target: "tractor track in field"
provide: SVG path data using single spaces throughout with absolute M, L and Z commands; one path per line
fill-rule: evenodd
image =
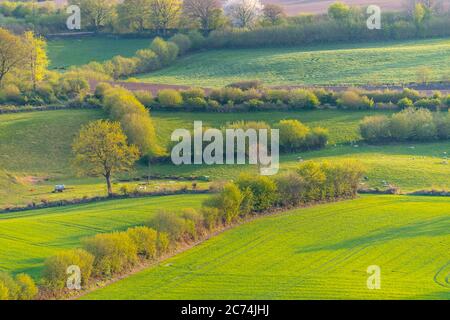
M 431 95 L 435 91 L 439 91 L 450 94 L 450 82 L 448 83 L 413 84 L 403 85 L 365 85 L 361 86 L 339 85 L 322 85 L 311 86 L 305 85 L 287 85 L 267 86 L 268 88 L 279 89 L 315 88 L 322 88 L 338 92 L 346 90 L 350 88 L 354 88 L 373 91 L 378 90 L 401 90 L 405 88 L 413 89 L 423 93 Z M 120 86 L 131 91 L 150 91 L 154 96 L 161 90 L 166 89 L 185 90 L 191 88 L 198 87 L 196 86 L 183 85 L 161 84 L 142 82 L 136 82 L 114 81 L 109 84 Z M 97 81 L 90 81 L 90 85 L 93 91 L 99 82 Z M 212 88 L 203 87 L 206 93 L 211 92 Z

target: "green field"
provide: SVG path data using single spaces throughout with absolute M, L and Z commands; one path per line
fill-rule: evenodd
M 29 273 L 38 278 L 44 260 L 59 250 L 70 248 L 79 247 L 82 238 L 105 232 L 117 230 L 124 230 L 131 226 L 140 225 L 148 220 L 158 209 L 179 209 L 188 207 L 197 208 L 206 196 L 174 196 L 134 199 L 120 200 L 59 208 L 54 208 L 0 215 L 0 270 L 4 271 Z
M 305 159 L 332 160 L 344 158 L 357 158 L 368 167 L 368 178 L 367 185 L 373 187 L 382 187 L 386 182 L 399 186 L 406 191 L 435 188 L 450 188 L 450 165 L 444 163 L 445 152 L 450 155 L 450 142 L 420 144 L 416 143 L 381 146 L 372 146 L 358 143 L 358 147 L 351 146 L 350 141 L 359 141 L 358 122 L 369 112 L 321 111 L 240 113 L 236 114 L 184 113 L 152 112 L 160 141 L 167 143 L 172 131 L 177 128 L 190 128 L 195 120 L 203 120 L 205 126 L 220 127 L 235 120 L 261 120 L 272 124 L 282 119 L 298 119 L 311 126 L 323 126 L 330 130 L 330 145 L 324 150 L 281 156 L 281 170 L 297 166 L 299 156 Z M 89 110 L 62 110 L 56 111 L 0 115 L 0 207 L 28 204 L 33 201 L 38 203 L 44 200 L 68 199 L 105 195 L 105 187 L 102 179 L 77 177 L 70 164 L 71 158 L 70 146 L 75 135 L 83 123 L 103 117 L 102 112 Z M 175 166 L 167 165 L 137 166 L 132 177 L 153 174 L 191 176 L 209 176 L 213 179 L 227 179 L 234 178 L 242 171 L 256 171 L 256 167 L 242 166 L 197 166 Z M 51 193 L 55 184 L 65 184 L 69 189 L 64 194 L 55 194 Z M 172 181 L 152 181 L 154 186 L 172 186 Z M 115 185 L 116 191 L 120 187 Z
M 350 45 L 335 45 L 294 48 L 236 49 L 207 51 L 190 55 L 180 59 L 172 66 L 153 73 L 139 76 L 139 81 L 155 83 L 193 85 L 209 87 L 222 86 L 230 83 L 247 79 L 259 79 L 268 85 L 295 85 L 306 84 L 310 85 L 345 84 L 366 84 L 409 83 L 417 80 L 417 70 L 422 67 L 428 67 L 432 71 L 430 80 L 437 81 L 447 79 L 450 68 L 450 39 L 431 40 Z
M 101 62 L 110 59 L 116 55 L 129 56 L 133 56 L 137 50 L 145 48 L 149 46 L 151 39 L 125 39 L 113 37 L 88 37 L 84 38 L 62 39 L 48 41 L 48 54 L 51 62 L 50 69 L 61 68 L 66 68 L 70 66 L 76 66 L 86 64 L 92 61 L 96 61 Z
M 297 210 L 257 220 L 226 232 L 188 251 L 144 271 L 85 296 L 85 299 L 291 299 L 424 299 L 450 299 L 450 285 L 448 276 L 450 271 L 450 218 L 449 214 L 450 200 L 443 198 L 384 196 L 368 196 L 356 200 Z M 381 267 L 381 290 L 368 290 L 366 285 L 367 275 L 366 270 L 371 264 Z

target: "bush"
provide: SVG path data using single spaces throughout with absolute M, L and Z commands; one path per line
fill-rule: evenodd
M 320 164 L 310 161 L 308 161 L 300 165 L 297 171 L 298 175 L 304 182 L 304 187 L 300 195 L 302 202 L 309 202 L 323 200 L 325 196 L 324 191 L 324 185 L 326 180 L 326 176 L 321 167 Z
M 162 66 L 166 66 L 173 62 L 177 57 L 179 49 L 178 48 L 176 44 L 172 42 L 167 42 L 162 39 L 163 38 L 156 37 L 152 42 L 150 46 L 150 49 L 158 56 L 159 62 L 160 62 Z
M 288 100 L 289 105 L 295 109 L 313 109 L 317 108 L 320 104 L 320 102 L 316 95 L 311 91 L 310 90 L 300 89 L 295 89 L 297 90 L 292 90 L 289 94 L 289 102 Z
M 17 274 L 16 279 L 17 285 L 19 286 L 19 290 L 18 299 L 21 300 L 32 300 L 36 297 L 38 293 L 38 289 L 34 281 L 29 275 L 21 273 L 23 274 Z
M 218 209 L 220 216 L 221 220 L 227 224 L 231 222 L 236 220 L 239 216 L 239 212 L 243 199 L 243 197 L 239 189 L 234 183 L 229 183 L 224 186 L 222 191 L 218 194 L 211 197 L 204 202 L 204 207 L 209 208 L 214 208 Z
M 364 110 L 372 108 L 374 104 L 373 100 L 370 100 L 367 96 L 363 96 L 359 94 L 359 93 L 355 91 L 350 90 L 341 94 L 339 99 L 337 101 L 337 106 L 343 109 L 360 110 Z
M 161 68 L 161 63 L 160 59 L 157 54 L 153 51 L 149 49 L 141 49 L 136 52 L 136 60 L 137 58 L 136 66 L 137 70 L 139 73 L 143 73 L 157 70 Z
M 414 104 L 412 100 L 406 97 L 397 102 L 397 106 L 401 109 L 405 109 L 410 108 L 414 106 Z
M 311 149 L 320 149 L 325 147 L 328 143 L 329 135 L 329 130 L 321 127 L 316 127 L 311 129 L 306 138 L 306 142 L 305 144 L 306 148 Z
M 445 140 L 450 139 L 450 117 L 449 113 L 444 114 L 440 113 L 438 113 L 434 118 L 435 126 L 436 124 L 437 137 L 442 140 Z
M 191 40 L 189 37 L 189 36 L 182 34 L 178 33 L 170 38 L 169 41 L 174 43 L 177 45 L 180 54 L 184 54 L 190 50 L 192 45 Z
M 287 103 L 289 99 L 289 92 L 288 90 L 280 89 L 269 89 L 265 91 L 264 98 L 268 101 L 272 103 Z
M 371 142 L 375 142 L 386 141 L 391 138 L 390 129 L 390 119 L 386 116 L 374 116 L 370 117 L 366 117 L 361 121 L 360 125 L 360 129 L 361 135 L 366 141 Z
M 290 171 L 286 173 L 276 176 L 275 181 L 277 188 L 278 194 L 277 202 L 283 206 L 295 206 L 300 204 L 302 199 L 301 194 L 305 184 L 302 178 L 295 172 Z
M 193 222 L 186 219 L 175 212 L 165 211 L 161 210 L 145 224 L 149 227 L 159 231 L 166 233 L 169 237 L 170 241 L 173 243 L 182 241 L 193 240 L 196 238 L 195 230 L 195 226 Z
M 146 227 L 135 227 L 127 230 L 127 234 L 137 248 L 137 253 L 147 259 L 152 259 L 156 258 L 157 254 L 157 232 L 153 229 Z
M 134 94 L 141 104 L 142 104 L 146 107 L 151 107 L 154 101 L 153 96 L 151 91 L 138 90 L 140 91 L 135 91 Z
M 181 92 L 182 98 L 185 100 L 197 98 L 201 98 L 204 99 L 206 95 L 204 90 L 200 88 L 192 88 L 182 91 Z
M 234 103 L 235 104 L 239 104 L 244 102 L 245 100 L 245 96 L 244 92 L 240 89 L 239 88 L 225 87 L 227 88 L 215 89 L 210 93 L 210 98 L 219 102 L 223 104 L 229 103 L 230 101 Z
M 19 286 L 13 278 L 8 274 L 4 272 L 0 272 L 0 295 L 3 296 L 4 300 L 17 300 L 19 296 L 20 292 L 20 288 Z
M 212 230 L 216 228 L 220 223 L 220 217 L 219 210 L 216 208 L 209 208 L 205 207 L 201 209 L 201 213 L 203 217 L 204 225 L 207 230 Z
M 181 94 L 177 90 L 171 89 L 163 89 L 158 92 L 158 100 L 162 107 L 176 107 L 181 106 L 183 102 L 183 98 Z
M 439 110 L 441 105 L 441 100 L 436 98 L 430 99 L 426 98 L 418 100 L 414 103 L 414 107 L 419 108 L 425 108 L 429 110 L 434 111 Z
M 135 244 L 128 235 L 126 232 L 117 232 L 116 233 L 104 234 L 99 234 L 91 238 L 84 240 L 84 248 L 93 255 L 95 256 L 93 273 L 96 275 L 110 277 L 115 274 L 122 272 L 131 267 L 137 262 L 137 248 Z
M 248 189 L 251 191 L 253 200 L 253 211 L 261 212 L 270 208 L 273 206 L 276 200 L 276 185 L 269 177 L 265 176 L 257 176 L 249 174 L 241 174 L 237 180 L 236 184 L 242 192 Z
M 281 120 L 275 127 L 280 130 L 280 146 L 282 150 L 287 152 L 291 152 L 303 149 L 305 146 L 307 137 L 309 133 L 310 129 L 299 121 L 297 120 Z
M 86 251 L 81 249 L 75 249 L 60 252 L 46 260 L 44 264 L 43 277 L 43 282 L 46 287 L 52 290 L 61 290 L 66 287 L 66 282 L 68 277 L 67 270 L 68 267 L 74 265 L 79 267 L 81 272 L 81 285 L 84 286 L 89 282 L 93 268 L 94 256 Z

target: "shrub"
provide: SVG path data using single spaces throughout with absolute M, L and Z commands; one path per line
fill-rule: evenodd
M 180 54 L 184 54 L 190 50 L 192 45 L 191 40 L 189 37 L 189 36 L 182 34 L 178 33 L 170 38 L 169 41 L 174 43 L 177 45 Z
M 441 105 L 441 100 L 436 98 L 431 99 L 425 98 L 423 99 L 421 99 L 415 102 L 414 105 L 417 108 L 425 108 L 434 111 L 439 110 L 439 109 Z
M 96 87 L 94 95 L 99 99 L 101 100 L 105 97 L 105 93 L 109 90 L 113 88 L 113 86 L 112 85 L 108 83 L 102 82 L 103 83 L 99 83 Z
M 370 117 L 366 117 L 361 121 L 360 126 L 360 131 L 363 138 L 364 139 L 369 142 L 378 142 L 387 140 L 391 138 L 390 129 L 390 119 L 386 116 L 374 116 Z
M 304 182 L 304 187 L 300 195 L 303 202 L 319 201 L 325 198 L 324 190 L 324 185 L 326 180 L 326 176 L 322 169 L 320 165 L 312 161 L 308 161 L 300 165 L 297 171 L 298 175 Z
M 275 127 L 280 130 L 280 147 L 285 151 L 290 152 L 294 151 L 299 150 L 305 147 L 306 140 L 309 133 L 310 129 L 299 121 L 297 120 L 281 120 Z
M 151 91 L 139 90 L 140 91 L 135 91 L 134 94 L 141 104 L 142 104 L 146 107 L 151 107 L 151 106 L 154 101 L 153 96 Z
M 127 230 L 128 235 L 133 242 L 137 249 L 137 253 L 142 256 L 148 259 L 154 259 L 157 255 L 157 232 L 154 230 L 147 227 L 135 227 Z
M 218 194 L 211 197 L 204 202 L 204 206 L 207 208 L 214 208 L 218 209 L 220 216 L 221 220 L 226 223 L 229 223 L 235 220 L 239 217 L 239 212 L 243 199 L 242 195 L 238 187 L 233 183 L 229 183 L 224 186 L 222 191 Z
M 159 256 L 160 256 L 168 251 L 170 243 L 170 239 L 168 234 L 163 232 L 158 232 L 157 235 L 157 252 Z
M 166 211 L 161 210 L 145 224 L 149 227 L 159 231 L 167 234 L 172 242 L 177 242 L 185 240 L 189 240 L 195 238 L 193 234 L 195 231 L 195 226 L 192 222 L 188 221 L 184 218 L 174 212 Z
M 245 99 L 245 95 L 243 91 L 242 90 L 238 88 L 226 87 L 227 88 L 215 89 L 210 93 L 210 98 L 219 102 L 223 104 L 229 103 L 230 101 L 234 103 L 234 104 L 238 104 L 243 103 Z
M 181 217 L 186 220 L 186 222 L 189 226 L 190 227 L 189 232 L 190 237 L 194 240 L 196 240 L 198 236 L 198 235 L 202 235 L 204 232 L 204 218 L 202 214 L 194 209 L 190 208 L 191 209 L 184 209 L 181 214 Z
M 397 102 L 397 106 L 401 109 L 405 109 L 410 108 L 414 106 L 414 104 L 412 100 L 406 97 Z
M 67 271 L 68 267 L 74 265 L 79 267 L 81 272 L 81 283 L 84 287 L 89 282 L 93 268 L 94 256 L 86 251 L 81 249 L 74 249 L 60 252 L 46 260 L 44 264 L 43 277 L 43 282 L 46 287 L 52 290 L 61 290 L 66 286 L 67 276 L 68 278 Z
M 208 102 L 203 98 L 198 97 L 194 98 L 189 98 L 185 100 L 185 105 L 196 110 L 203 110 L 207 108 L 208 106 Z
M 171 89 L 163 89 L 158 92 L 158 100 L 162 107 L 177 107 L 182 105 L 183 101 L 182 95 L 177 90 Z
M 216 228 L 220 223 L 220 217 L 219 210 L 216 208 L 209 208 L 205 207 L 201 209 L 201 214 L 202 214 L 205 227 L 208 230 L 212 230 Z
M 296 109 L 312 109 L 316 108 L 320 105 L 320 101 L 317 97 L 312 91 L 303 89 L 295 89 L 297 90 L 292 90 L 289 94 L 289 105 Z
M 128 268 L 134 265 L 137 261 L 137 248 L 133 241 L 130 238 L 126 232 L 117 232 L 116 233 L 104 234 L 99 234 L 91 238 L 86 239 L 83 243 L 86 250 L 95 256 L 94 265 L 94 274 L 101 275 L 109 277 L 117 273 L 123 272 Z
M 446 114 L 438 113 L 434 118 L 435 126 L 436 124 L 437 137 L 440 139 L 445 140 L 450 139 L 450 116 L 447 112 Z
M 182 98 L 185 100 L 196 98 L 200 98 L 204 99 L 205 97 L 205 92 L 203 89 L 199 88 L 192 88 L 182 91 L 181 92 Z
M 149 49 L 141 49 L 136 52 L 136 60 L 137 58 L 136 65 L 137 70 L 139 73 L 143 73 L 157 70 L 161 68 L 161 62 L 157 54 L 153 51 Z
M 341 94 L 339 100 L 338 98 L 337 103 L 338 107 L 345 109 L 358 110 L 363 110 L 372 108 L 374 104 L 373 100 L 370 100 L 367 96 L 363 96 L 358 93 L 358 92 L 351 90 L 350 90 Z
M 23 98 L 22 94 L 20 90 L 16 85 L 10 84 L 4 87 L 4 88 L 0 90 L 0 101 L 13 103 L 17 103 L 19 104 L 23 102 Z
M 173 62 L 176 58 L 179 50 L 176 44 L 172 42 L 167 42 L 162 39 L 163 38 L 156 37 L 152 42 L 150 45 L 150 49 L 157 55 L 160 62 L 162 66 L 166 66 Z
M 304 187 L 304 182 L 302 178 L 295 172 L 290 171 L 277 176 L 276 175 L 275 181 L 277 188 L 278 194 L 277 202 L 283 206 L 295 206 L 300 204 L 301 200 L 301 193 Z
M 269 89 L 265 91 L 264 98 L 268 101 L 272 103 L 287 103 L 289 99 L 289 91 L 284 89 Z
M 34 299 L 37 295 L 38 293 L 38 289 L 34 281 L 29 275 L 21 273 L 23 274 L 17 274 L 16 279 L 17 285 L 19 286 L 19 290 L 18 299 L 21 300 L 30 300 Z
M 417 91 L 412 89 L 406 88 L 404 88 L 402 93 L 402 97 L 407 98 L 414 102 L 420 99 L 421 97 L 420 93 Z
M 241 174 L 237 180 L 236 184 L 242 192 L 249 189 L 253 195 L 253 211 L 261 212 L 270 208 L 274 205 L 276 198 L 276 185 L 269 177 L 265 176 L 257 176 L 249 174 Z
M 18 284 L 16 282 L 10 275 L 5 272 L 0 272 L 0 295 L 2 295 L 5 299 L 3 300 L 17 300 L 19 296 L 20 292 L 20 288 Z
M 329 135 L 329 130 L 321 127 L 315 127 L 310 130 L 306 138 L 305 146 L 309 149 L 320 149 L 325 147 L 328 143 Z

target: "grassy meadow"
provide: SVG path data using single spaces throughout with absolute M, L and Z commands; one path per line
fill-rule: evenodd
M 449 299 L 450 295 L 448 277 L 450 256 L 448 251 L 450 223 L 448 212 L 450 200 L 445 198 L 408 197 L 404 196 L 365 196 L 360 199 L 296 210 L 273 216 L 262 218 L 225 232 L 190 250 L 153 267 L 85 296 L 86 299 L 274 299 Z M 381 290 L 368 290 L 366 284 L 368 276 L 366 271 L 369 265 L 381 265 Z
M 405 191 L 435 188 L 450 188 L 450 165 L 444 163 L 445 153 L 450 154 L 450 142 L 394 144 L 385 146 L 373 146 L 360 143 L 358 124 L 362 118 L 375 112 L 319 110 L 317 111 L 285 112 L 268 112 L 228 114 L 171 112 L 152 112 L 159 139 L 166 145 L 169 141 L 171 132 L 177 128 L 191 128 L 195 120 L 202 120 L 205 126 L 220 128 L 231 122 L 241 120 L 254 120 L 265 121 L 272 124 L 284 119 L 298 119 L 310 126 L 320 126 L 330 129 L 330 144 L 325 150 L 298 153 L 281 156 L 281 170 L 295 167 L 301 159 L 330 160 L 352 158 L 360 160 L 368 169 L 366 184 L 371 187 L 383 187 L 387 182 L 400 187 Z M 0 207 L 23 205 L 33 202 L 39 203 L 44 200 L 70 199 L 103 195 L 106 193 L 103 179 L 78 177 L 71 165 L 71 142 L 82 124 L 105 116 L 101 111 L 85 110 L 61 110 L 55 111 L 0 115 Z M 210 176 L 213 180 L 234 178 L 241 172 L 258 170 L 252 166 L 234 166 L 231 171 L 229 166 L 176 166 L 168 164 L 153 165 L 149 167 L 139 164 L 131 174 L 134 178 L 149 175 Z M 191 187 L 189 182 L 160 181 L 154 180 L 147 186 L 149 190 L 168 189 L 181 185 Z M 69 190 L 61 194 L 52 194 L 54 184 L 65 184 Z M 123 184 L 116 180 L 114 187 L 117 192 Z
M 0 215 L 0 267 L 0 271 L 8 271 L 13 273 L 24 272 L 28 273 L 39 279 L 40 271 L 46 258 L 63 249 L 79 247 L 81 239 L 100 233 L 123 230 L 133 226 L 140 225 L 149 220 L 153 213 L 161 209 L 179 209 L 189 207 L 198 208 L 205 196 L 201 195 L 197 196 L 191 195 L 189 196 L 173 196 L 110 201 L 59 208 L 53 208 Z
M 136 51 L 148 47 L 152 39 L 139 38 L 137 39 L 129 38 L 131 39 L 112 37 L 85 37 L 87 38 L 67 39 L 57 39 L 48 41 L 48 53 L 51 64 L 49 68 L 54 69 L 66 68 L 70 66 L 79 66 L 94 61 L 101 62 L 112 58 L 117 55 L 121 55 L 126 57 L 133 56 Z
M 173 66 L 148 74 L 138 76 L 139 81 L 154 83 L 169 84 L 191 85 L 209 87 L 218 87 L 246 79 L 259 79 L 268 85 L 300 85 L 373 84 L 406 83 L 417 81 L 417 70 L 425 65 L 431 70 L 431 80 L 436 81 L 447 79 L 450 69 L 450 40 L 446 39 L 432 40 L 349 45 L 334 45 L 294 48 L 277 48 L 210 50 L 190 55 L 180 59 Z

